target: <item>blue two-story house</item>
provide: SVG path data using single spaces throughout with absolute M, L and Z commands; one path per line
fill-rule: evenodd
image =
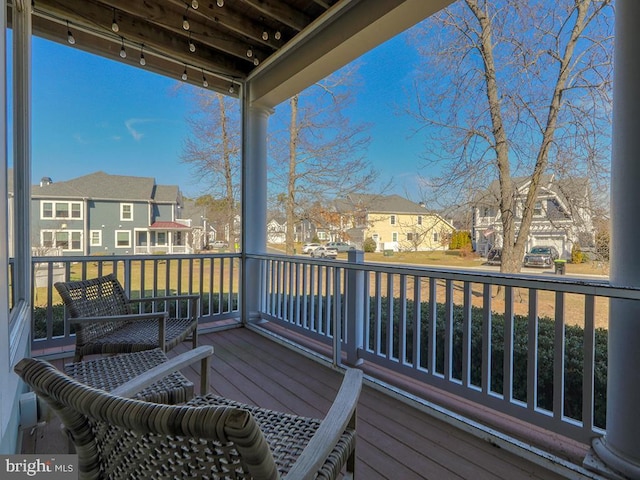
M 116 175 L 112 175 L 102 172 L 96 172 L 66 181 L 54 182 L 48 177 L 43 178 L 40 184 L 32 187 L 31 232 L 31 246 L 36 251 L 56 250 L 66 255 L 190 253 L 189 236 L 191 229 L 188 221 L 181 220 L 182 195 L 177 185 L 157 185 L 154 178 Z

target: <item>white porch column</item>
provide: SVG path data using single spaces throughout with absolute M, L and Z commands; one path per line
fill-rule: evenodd
M 611 198 L 611 281 L 613 285 L 640 286 L 640 257 L 637 253 L 640 228 L 638 209 L 640 205 L 640 139 L 637 130 L 640 120 L 640 32 L 636 22 L 640 16 L 640 3 L 636 0 L 617 0 L 616 5 L 616 29 L 615 48 Z M 594 455 L 589 455 L 585 461 L 586 465 L 599 471 L 611 478 L 640 478 L 640 417 L 638 410 L 640 403 L 640 301 L 610 300 L 608 355 L 607 430 L 605 437 L 593 441 Z
M 267 237 L 266 219 L 267 215 L 267 135 L 268 117 L 272 113 L 271 109 L 249 105 L 247 88 L 243 88 L 243 150 L 242 181 L 242 255 L 244 271 L 242 292 L 243 322 L 258 318 L 260 295 L 259 289 L 260 283 L 260 263 L 246 258 L 246 254 L 255 254 L 266 253 Z

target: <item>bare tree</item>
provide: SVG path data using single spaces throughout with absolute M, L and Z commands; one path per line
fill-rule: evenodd
M 218 212 L 212 217 L 211 222 L 219 218 L 217 227 L 220 234 L 230 237 L 234 235 L 234 219 L 238 211 L 240 188 L 240 154 L 241 150 L 240 129 L 240 109 L 238 101 L 218 93 L 214 93 L 198 89 L 195 93 L 195 104 L 192 115 L 187 120 L 192 136 L 185 141 L 182 157 L 182 161 L 191 165 L 194 178 L 197 182 L 205 184 L 209 207 Z M 234 242 L 235 238 L 225 238 L 229 243 Z
M 316 203 L 327 205 L 331 199 L 362 191 L 372 184 L 377 177 L 377 173 L 362 155 L 369 142 L 366 124 L 353 124 L 344 113 L 353 98 L 353 69 L 343 70 L 310 87 L 303 92 L 292 97 L 284 109 L 289 116 L 287 129 L 273 133 L 271 138 L 272 156 L 276 162 L 271 170 L 272 181 L 281 189 L 276 193 L 282 204 L 287 221 L 286 244 L 287 254 L 293 253 L 295 226 L 299 221 L 306 218 Z
M 439 164 L 442 175 L 428 179 L 429 188 L 440 198 L 468 198 L 497 179 L 500 187 L 498 203 L 501 219 L 503 241 L 502 272 L 513 272 L 519 270 L 531 224 L 542 175 L 553 172 L 558 178 L 587 177 L 596 185 L 601 185 L 608 174 L 608 138 L 610 127 L 610 102 L 612 51 L 612 0 L 561 0 L 554 2 L 543 0 L 461 0 L 418 29 L 415 35 L 423 63 L 416 87 L 416 105 L 408 110 L 421 122 L 421 132 L 426 133 L 426 165 Z M 522 206 L 517 205 L 514 177 L 529 177 L 530 187 Z

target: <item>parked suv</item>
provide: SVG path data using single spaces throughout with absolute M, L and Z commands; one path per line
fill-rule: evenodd
M 353 246 L 345 242 L 329 242 L 325 244 L 325 246 L 330 248 L 334 248 L 339 252 L 343 252 L 351 250 L 355 250 L 355 246 Z
M 310 256 L 316 258 L 330 258 L 335 259 L 338 253 L 336 249 L 331 247 L 324 246 L 320 246 L 315 249 L 311 251 Z
M 320 246 L 320 244 L 318 243 L 305 243 L 302 248 L 302 252 L 306 254 L 310 253 L 314 250 Z
M 559 257 L 558 250 L 553 246 L 537 246 L 532 248 L 524 257 L 524 266 L 529 267 L 529 266 L 538 267 L 552 267 L 554 263 Z

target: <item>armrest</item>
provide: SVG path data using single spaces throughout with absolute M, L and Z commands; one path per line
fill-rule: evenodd
M 120 315 L 89 317 L 77 317 L 68 319 L 71 324 L 93 323 L 125 321 L 139 321 L 153 319 L 168 319 L 168 312 L 153 312 L 149 313 Z
M 209 359 L 214 350 L 212 346 L 200 346 L 170 359 L 121 385 L 110 392 L 111 394 L 124 397 L 131 397 L 148 386 L 163 378 L 169 374 L 179 370 L 199 360 L 202 360 L 202 367 L 201 375 L 207 379 L 206 386 L 201 383 L 201 394 L 205 394 L 208 389 L 208 375 Z
M 340 437 L 354 417 L 362 385 L 363 375 L 361 370 L 351 368 L 346 370 L 345 376 L 339 391 L 329 411 L 318 429 L 287 474 L 285 478 L 308 480 L 314 479 L 318 470 L 326 460 L 331 451 L 337 443 Z

